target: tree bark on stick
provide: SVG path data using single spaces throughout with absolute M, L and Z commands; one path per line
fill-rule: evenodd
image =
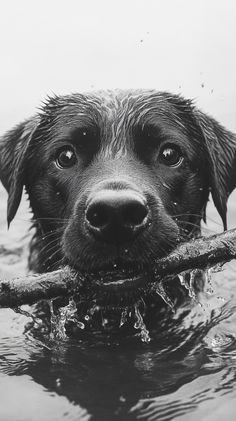
M 49 299 L 61 296 L 68 296 L 74 293 L 78 293 L 81 289 L 87 283 L 91 286 L 104 289 L 104 286 L 101 281 L 91 279 L 91 275 L 83 275 L 66 266 L 62 269 L 56 271 L 38 275 L 29 275 L 22 278 L 18 278 L 11 280 L 4 280 L 0 281 L 0 307 L 17 307 L 24 304 L 32 304 L 43 299 Z M 166 257 L 155 261 L 150 271 L 152 275 L 151 279 L 155 281 L 169 275 L 179 274 L 184 271 L 197 268 L 202 269 L 208 268 L 217 264 L 223 264 L 235 258 L 236 258 L 236 228 L 219 234 L 208 237 L 201 237 L 180 245 Z M 112 280 L 105 287 L 111 290 L 113 289 Z M 116 283 L 115 291 L 120 287 Z

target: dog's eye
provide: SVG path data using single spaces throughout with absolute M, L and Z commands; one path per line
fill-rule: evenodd
M 168 166 L 175 167 L 179 166 L 182 162 L 183 160 L 183 156 L 180 150 L 177 146 L 173 145 L 166 145 L 161 149 L 160 154 L 160 158 L 161 162 Z
M 55 162 L 56 162 L 56 164 L 60 169 L 65 168 L 69 168 L 73 166 L 76 162 L 77 160 L 75 152 L 72 147 L 68 146 L 66 146 L 58 151 Z

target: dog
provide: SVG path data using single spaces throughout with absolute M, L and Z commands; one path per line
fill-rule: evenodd
M 135 291 L 145 291 L 145 282 L 155 259 L 167 255 L 178 243 L 200 235 L 201 220 L 205 220 L 206 208 L 210 192 L 216 208 L 222 219 L 224 229 L 227 229 L 227 200 L 236 183 L 236 136 L 210 117 L 196 108 L 192 101 L 178 95 L 152 90 L 114 90 L 48 97 L 36 115 L 20 124 L 0 139 L 0 178 L 8 193 L 8 225 L 12 221 L 20 203 L 24 185 L 28 195 L 33 215 L 35 233 L 30 244 L 29 269 L 39 273 L 47 272 L 68 264 L 81 273 L 95 275 L 102 285 L 105 278 L 117 288 L 129 289 L 135 296 Z

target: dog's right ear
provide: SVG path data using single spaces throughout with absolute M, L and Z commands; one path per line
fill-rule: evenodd
M 0 179 L 8 192 L 8 205 L 7 214 L 8 226 L 9 226 L 16 213 L 20 203 L 24 184 L 24 171 L 28 149 L 32 138 L 39 124 L 39 117 L 37 116 L 20 124 L 5 134 L 0 140 Z
M 200 127 L 202 134 L 207 156 L 209 173 L 209 185 L 214 203 L 223 221 L 224 230 L 227 230 L 227 220 L 226 216 L 227 212 L 227 201 L 229 196 L 236 186 L 236 135 L 227 130 L 211 117 L 199 110 L 195 110 L 195 116 Z

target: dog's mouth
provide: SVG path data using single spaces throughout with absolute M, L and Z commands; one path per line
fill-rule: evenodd
M 109 292 L 118 293 L 140 289 L 146 289 L 150 283 L 154 281 L 156 276 L 154 271 L 149 268 L 144 266 L 138 267 L 134 263 L 125 265 L 115 264 L 108 266 L 104 266 L 90 272 L 88 271 L 84 272 L 85 277 L 89 280 L 89 284 L 93 286 L 96 289 Z

